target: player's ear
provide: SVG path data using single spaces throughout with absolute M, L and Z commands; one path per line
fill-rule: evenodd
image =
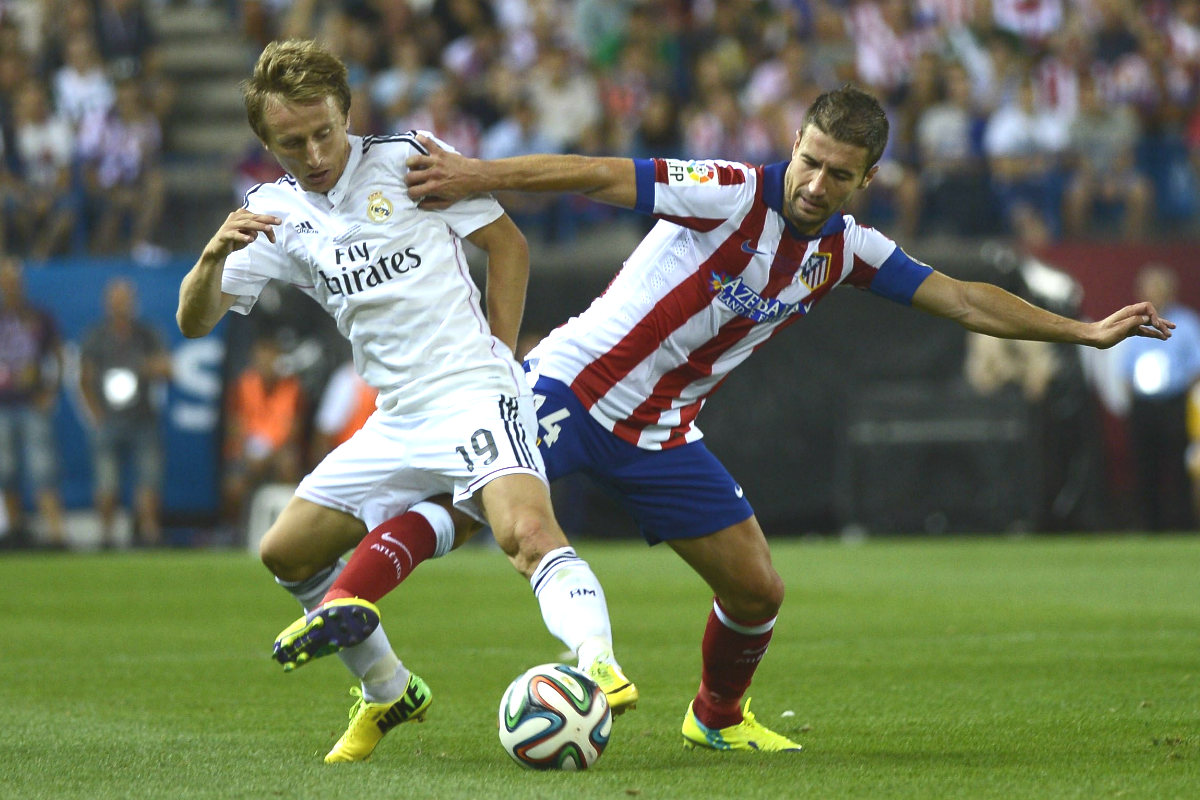
M 867 170 L 860 184 L 859 189 L 865 189 L 873 179 L 879 170 L 879 164 L 876 164 Z

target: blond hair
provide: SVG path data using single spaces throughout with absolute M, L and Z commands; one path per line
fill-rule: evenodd
M 311 104 L 332 96 L 346 118 L 350 109 L 351 95 L 346 67 L 335 55 L 323 46 L 312 40 L 288 40 L 270 42 L 256 61 L 252 76 L 241 84 L 249 124 L 257 136 L 265 142 L 267 138 L 263 120 L 266 103 L 272 99 L 291 104 Z

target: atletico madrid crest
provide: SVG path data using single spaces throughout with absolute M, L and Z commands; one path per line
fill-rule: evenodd
M 810 292 L 814 291 L 824 284 L 829 278 L 830 273 L 831 253 L 817 252 L 808 257 L 796 274 L 796 280 L 806 287 Z

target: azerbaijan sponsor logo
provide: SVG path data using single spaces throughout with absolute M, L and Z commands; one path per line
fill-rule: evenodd
M 743 282 L 740 276 L 732 277 L 719 273 L 712 273 L 710 287 L 721 304 L 738 315 L 758 323 L 777 321 L 796 313 L 805 314 L 807 309 L 803 303 L 786 303 L 774 298 L 764 298 Z

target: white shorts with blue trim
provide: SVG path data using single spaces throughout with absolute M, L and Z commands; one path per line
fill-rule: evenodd
M 438 494 L 451 494 L 455 507 L 486 523 L 477 493 L 489 482 L 509 474 L 533 474 L 546 481 L 544 463 L 536 447 L 535 435 L 537 423 L 531 396 L 491 396 L 454 398 L 454 403 L 421 415 L 392 416 L 376 410 L 357 433 L 326 456 L 316 468 L 300 482 L 295 495 L 322 506 L 340 510 L 361 519 L 370 530 L 422 500 Z

